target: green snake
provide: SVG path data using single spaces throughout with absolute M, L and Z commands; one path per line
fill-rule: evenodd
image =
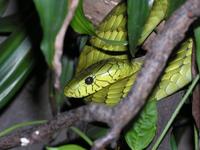
M 83 96 L 85 100 L 100 103 L 105 103 L 111 105 L 118 103 L 123 98 L 127 95 L 135 81 L 137 75 L 143 64 L 145 56 L 134 59 L 129 59 L 128 49 L 127 45 L 113 45 L 93 35 L 81 52 L 75 76 L 65 87 L 64 92 L 67 97 L 82 98 Z M 192 80 L 191 69 L 191 58 L 193 43 L 191 38 L 185 41 L 172 56 L 160 79 L 151 96 L 152 99 L 159 100 L 177 91 L 186 85 Z M 117 5 L 102 22 L 96 30 L 96 34 L 103 39 L 122 41 L 127 40 L 126 21 L 127 23 L 126 6 L 125 2 Z M 138 45 L 142 43 L 166 15 L 167 0 L 157 0 L 154 4 L 140 39 Z

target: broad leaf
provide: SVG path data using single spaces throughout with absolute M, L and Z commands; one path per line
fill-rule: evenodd
M 0 80 L 0 109 L 6 104 L 9 102 L 9 101 L 21 87 L 30 72 L 33 68 L 33 63 L 34 61 L 31 52 L 31 44 L 30 42 L 22 30 L 19 30 L 10 35 L 10 37 L 0 45 Z
M 5 11 L 8 5 L 9 1 L 10 0 L 0 0 L 0 16 L 2 16 Z
M 138 120 L 135 120 L 132 126 L 128 131 L 125 136 L 126 141 L 129 146 L 132 150 L 141 150 L 147 147 L 150 143 L 155 135 L 156 129 L 157 118 L 157 114 L 156 101 L 154 100 L 150 101 L 149 101 L 143 109 L 142 111 L 139 115 L 137 119 Z
M 128 0 L 127 6 L 128 22 L 128 35 L 129 49 L 131 53 L 131 54 L 133 58 L 136 52 L 135 48 L 136 48 L 138 41 L 143 30 L 143 28 L 149 15 L 150 9 L 148 4 L 148 0 Z
M 69 145 L 57 147 L 47 147 L 47 150 L 85 150 L 87 149 L 83 148 L 80 146 L 72 144 L 69 144 Z
M 127 45 L 128 42 L 126 41 L 122 41 L 110 40 L 102 38 L 95 33 L 95 28 L 91 22 L 85 17 L 83 9 L 83 0 L 80 0 L 74 16 L 72 22 L 71 20 L 71 25 L 75 32 L 76 31 L 78 33 L 82 34 L 86 34 L 93 35 L 97 37 L 103 41 L 109 44 L 114 45 Z
M 8 16 L 0 18 L 0 32 L 11 32 L 16 30 L 16 28 L 20 27 L 18 26 L 22 24 L 19 19 L 19 17 L 16 13 L 15 15 Z
M 200 27 L 199 27 L 197 28 L 196 28 L 194 32 L 195 34 L 196 50 L 196 57 L 198 69 L 200 72 Z
M 56 36 L 62 24 L 67 12 L 68 4 L 68 0 L 34 0 L 35 5 L 37 9 L 40 19 L 41 24 L 43 31 L 43 39 L 41 45 L 42 53 L 43 51 L 46 61 L 50 67 L 52 67 L 52 63 L 54 56 L 55 51 L 54 44 Z
M 76 30 L 76 32 L 81 34 L 85 34 L 94 35 L 95 33 L 95 29 L 92 23 L 85 17 L 83 9 L 83 0 L 79 0 L 79 4 L 77 8 L 74 16 L 71 22 L 71 25 L 75 32 Z

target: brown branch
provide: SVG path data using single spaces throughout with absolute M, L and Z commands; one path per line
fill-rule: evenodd
M 59 31 L 56 37 L 54 45 L 55 49 L 55 52 L 53 62 L 53 73 L 52 75 L 54 83 L 54 89 L 56 93 L 58 93 L 62 92 L 61 90 L 60 79 L 62 68 L 61 58 L 63 53 L 64 37 L 68 27 L 74 15 L 74 14 L 79 2 L 79 0 L 70 0 L 68 9 L 67 16 L 66 16 L 62 26 Z M 53 116 L 55 116 L 57 113 L 57 109 L 55 97 L 54 95 L 50 95 L 50 103 Z M 51 77 L 50 81 L 52 79 Z
M 91 104 L 93 105 L 88 105 L 80 107 L 76 109 L 65 112 L 59 115 L 53 119 L 44 124 L 28 129 L 22 130 L 19 131 L 0 139 L 0 150 L 7 149 L 20 146 L 26 146 L 43 141 L 44 141 L 51 137 L 51 135 L 64 128 L 69 127 L 75 124 L 76 123 L 83 121 L 88 122 L 94 121 L 94 120 L 108 123 L 111 127 L 113 118 L 108 115 L 113 114 L 112 109 L 103 105 L 99 106 L 101 105 Z
M 189 0 L 174 13 L 166 23 L 163 29 L 157 35 L 153 42 L 148 46 L 150 49 L 147 54 L 144 65 L 137 78 L 136 82 L 129 93 L 127 97 L 118 105 L 114 108 L 115 112 L 116 120 L 115 118 L 116 123 L 115 128 L 117 128 L 120 132 L 124 126 L 134 117 L 136 116 L 139 111 L 144 105 L 146 101 L 148 96 L 152 89 L 157 79 L 164 68 L 167 61 L 173 49 L 184 37 L 185 33 L 188 29 L 190 25 L 200 14 L 200 0 Z M 96 141 L 93 150 L 99 149 L 105 146 L 109 143 L 116 140 L 117 136 L 113 136 L 112 138 L 108 138 L 114 133 L 110 132 L 103 138 Z
M 159 31 L 155 39 L 151 42 L 149 46 L 150 50 L 149 50 L 145 61 L 144 66 L 138 76 L 136 83 L 132 88 L 130 92 L 126 98 L 118 105 L 116 107 L 110 108 L 103 105 L 93 104 L 88 105 L 84 106 L 78 108 L 64 113 L 51 120 L 46 124 L 42 125 L 26 130 L 20 131 L 0 139 L 0 149 L 7 149 L 13 147 L 22 146 L 26 146 L 37 142 L 41 142 L 60 129 L 68 127 L 80 121 L 84 121 L 88 122 L 95 121 L 99 121 L 107 123 L 111 129 L 106 136 L 94 142 L 93 150 L 97 150 L 101 149 L 111 143 L 116 141 L 120 133 L 123 128 L 139 111 L 144 105 L 149 94 L 159 75 L 162 71 L 170 54 L 171 54 L 172 50 L 184 37 L 184 35 L 190 25 L 200 14 L 200 0 L 188 0 L 183 6 L 176 11 L 173 15 L 166 23 L 162 31 Z

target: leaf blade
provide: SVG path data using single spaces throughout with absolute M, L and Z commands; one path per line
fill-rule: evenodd
M 144 26 L 149 15 L 150 11 L 149 5 L 147 0 L 128 0 L 127 7 L 128 20 L 127 24 L 128 28 L 128 35 L 129 49 L 132 56 L 133 58 L 136 52 L 135 48 L 136 48 L 138 41 L 142 32 Z
M 79 4 L 75 12 L 75 14 L 70 24 L 71 26 L 74 30 L 75 31 L 78 33 L 83 34 L 95 35 L 95 28 L 91 22 L 85 17 L 83 9 L 83 0 L 79 0 Z
M 157 115 L 156 100 L 152 100 L 148 102 L 142 111 L 138 118 L 133 124 L 133 125 L 129 131 L 125 134 L 125 139 L 127 143 L 132 150 L 141 150 L 148 146 L 149 144 L 152 140 L 155 134 L 156 130 Z
M 19 30 L 10 35 L 10 37 L 0 45 L 0 54 L 1 52 L 0 59 L 0 79 L 1 77 L 0 84 L 0 109 L 4 107 L 7 104 L 20 88 L 23 84 L 25 80 L 26 79 L 33 68 L 34 62 L 34 60 L 31 53 L 31 46 L 30 42 L 22 30 Z
M 38 12 L 40 20 L 41 25 L 43 30 L 43 39 L 41 45 L 41 49 L 45 57 L 45 59 L 50 68 L 51 66 L 52 68 L 55 49 L 54 44 L 56 36 L 60 28 L 67 13 L 68 1 L 64 0 L 54 1 L 56 0 L 50 0 L 52 1 L 46 0 L 42 0 L 44 1 L 38 0 L 34 0 L 34 3 Z
M 197 28 L 196 28 L 194 32 L 195 36 L 196 48 L 196 57 L 198 69 L 200 72 L 200 27 L 199 27 Z

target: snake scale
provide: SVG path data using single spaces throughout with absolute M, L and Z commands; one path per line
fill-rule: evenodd
M 124 97 L 125 97 L 134 83 L 138 73 L 142 67 L 145 56 L 133 59 L 129 59 L 128 49 L 127 45 L 113 45 L 95 36 L 92 36 L 83 49 L 80 56 L 75 76 L 66 86 L 64 92 L 67 97 L 82 98 L 83 96 L 85 100 L 100 103 L 105 103 L 109 105 L 113 105 L 119 102 Z M 150 98 L 159 100 L 177 91 L 186 85 L 192 80 L 191 71 L 191 57 L 193 42 L 191 38 L 180 45 L 178 49 L 170 59 L 166 68 L 165 69 Z M 96 31 L 96 34 L 103 39 L 121 41 L 127 40 L 127 32 L 126 25 L 127 21 L 126 8 L 126 3 L 119 3 L 100 24 Z M 153 6 L 147 22 L 145 25 L 143 32 L 138 45 L 141 44 L 165 16 L 167 4 L 166 5 L 166 0 L 158 0 Z

